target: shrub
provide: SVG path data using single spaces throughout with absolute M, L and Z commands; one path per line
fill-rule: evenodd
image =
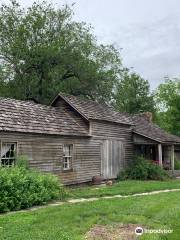
M 165 180 L 169 178 L 169 176 L 166 172 L 166 171 L 156 164 L 152 163 L 151 161 L 147 160 L 142 157 L 137 157 L 133 163 L 125 170 L 124 171 L 119 173 L 118 178 L 120 180 L 132 179 L 143 180 Z
M 16 160 L 16 166 L 26 168 L 24 169 L 29 169 L 28 162 L 28 160 L 27 156 L 23 155 L 19 156 L 18 157 Z
M 65 192 L 63 186 L 59 184 L 59 179 L 53 175 L 47 174 L 43 174 L 35 171 L 24 169 L 26 168 L 16 166 L 14 167 L 0 167 L 0 212 L 5 212 L 14 210 L 18 210 L 30 207 L 36 205 L 44 204 L 51 200 L 56 199 L 63 199 L 65 196 Z
M 174 167 L 175 170 L 180 170 L 180 161 L 176 159 L 175 158 Z

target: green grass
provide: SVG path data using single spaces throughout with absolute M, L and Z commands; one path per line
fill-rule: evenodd
M 150 234 L 142 236 L 140 239 L 149 239 L 153 240 L 158 239 L 179 240 L 180 232 L 180 192 L 171 192 L 167 193 L 163 193 L 155 195 L 132 197 L 124 199 L 100 200 L 93 202 L 80 203 L 71 205 L 67 203 L 61 206 L 51 207 L 23 213 L 21 212 L 14 214 L 0 215 L 0 239 L 5 240 L 77 240 L 84 239 L 85 233 L 90 230 L 90 228 L 96 224 L 111 225 L 117 223 L 135 223 L 146 226 L 146 228 L 163 229 L 172 229 L 174 233 L 161 236 L 163 235 L 154 235 Z
M 129 180 L 127 181 L 123 181 L 113 184 L 115 185 L 110 186 L 106 186 L 80 187 L 70 188 L 69 191 L 69 198 L 85 198 L 96 197 L 107 196 L 118 195 L 118 194 L 122 195 L 126 195 L 145 192 L 168 189 L 175 189 L 179 188 L 180 190 L 180 180 L 157 181 L 141 181 Z

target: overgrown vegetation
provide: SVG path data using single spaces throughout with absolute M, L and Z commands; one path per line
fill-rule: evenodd
M 14 210 L 18 210 L 30 207 L 36 205 L 41 205 L 46 203 L 51 200 L 56 199 L 63 199 L 65 196 L 65 191 L 62 185 L 60 185 L 58 178 L 53 175 L 47 174 L 43 174 L 36 171 L 26 169 L 22 164 L 21 166 L 9 167 L 0 167 L 0 212 L 6 212 Z
M 17 157 L 16 160 L 16 166 L 22 168 L 29 169 L 28 160 L 28 159 L 26 155 L 21 155 Z
M 142 157 L 136 157 L 136 158 L 130 165 L 127 169 L 119 173 L 118 179 L 121 180 L 131 179 L 144 180 L 165 180 L 169 178 L 169 176 L 166 171 L 156 164 L 152 163 L 151 161 L 147 160 Z

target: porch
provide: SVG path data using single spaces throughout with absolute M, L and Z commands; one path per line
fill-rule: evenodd
M 138 156 L 142 156 L 146 159 L 150 160 L 153 162 L 166 170 L 175 172 L 174 171 L 174 158 L 175 160 L 174 153 L 174 145 L 170 144 L 170 145 L 158 143 L 136 143 L 135 146 L 135 154 Z
M 162 143 L 155 140 L 151 138 L 137 134 L 134 134 L 133 136 L 133 140 L 135 148 L 135 154 L 139 156 L 143 156 L 144 158 L 152 161 L 157 164 L 164 169 L 169 171 L 174 172 L 175 151 L 175 147 L 174 143 Z

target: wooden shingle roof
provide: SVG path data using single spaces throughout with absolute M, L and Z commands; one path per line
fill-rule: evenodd
M 147 137 L 154 140 L 158 142 L 166 143 L 171 142 L 176 143 L 180 143 L 180 137 L 167 133 L 166 131 L 162 129 L 154 123 L 150 121 L 144 116 L 143 116 L 140 114 L 135 114 L 137 115 L 132 115 L 132 120 L 135 126 L 134 128 L 134 132 L 145 137 Z
M 90 120 L 98 120 L 107 121 L 111 122 L 124 124 L 131 125 L 133 124 L 130 117 L 126 114 L 115 111 L 114 109 L 105 104 L 101 104 L 91 100 L 88 100 L 84 99 L 74 96 L 61 93 L 60 92 L 59 97 L 61 97 L 62 98 L 72 106 L 83 116 L 87 119 Z M 57 96 L 53 102 L 52 105 L 58 98 L 58 96 Z
M 72 106 L 86 118 L 89 120 L 93 119 L 96 120 L 103 120 L 112 122 L 117 123 L 121 123 L 125 124 L 132 125 L 133 129 L 133 133 L 134 132 L 143 136 L 154 140 L 158 142 L 171 143 L 171 142 L 176 143 L 180 143 L 180 137 L 167 133 L 166 131 L 162 129 L 154 123 L 149 121 L 146 117 L 141 114 L 137 114 L 133 115 L 126 113 L 121 113 L 114 110 L 110 107 L 104 104 L 100 104 L 96 102 L 89 100 L 85 100 L 78 97 L 61 93 L 55 98 L 55 99 L 52 104 L 60 97 L 62 98 Z
M 65 112 L 59 112 L 56 108 L 49 106 L 38 104 L 31 102 L 5 98 L 0 98 L 0 131 L 10 131 L 14 132 L 33 133 L 49 134 L 66 135 L 88 135 L 87 131 L 81 126 L 70 116 Z
M 31 102 L 5 98 L 0 98 L 0 131 L 6 131 L 17 132 L 30 133 L 53 134 L 59 135 L 80 136 L 89 136 L 86 128 L 82 126 L 69 114 L 63 110 L 60 111 L 55 107 L 38 104 Z M 88 100 L 83 100 L 77 97 L 60 94 L 59 96 L 67 102 L 83 116 L 90 121 L 92 119 L 97 120 L 106 121 L 125 124 L 132 125 L 134 132 L 143 136 L 154 140 L 158 142 L 166 143 L 171 142 L 176 143 L 180 143 L 180 137 L 175 136 L 168 133 L 153 123 L 147 120 L 147 118 L 141 115 L 132 115 L 125 113 L 121 113 L 114 110 L 106 105 L 104 105 Z

